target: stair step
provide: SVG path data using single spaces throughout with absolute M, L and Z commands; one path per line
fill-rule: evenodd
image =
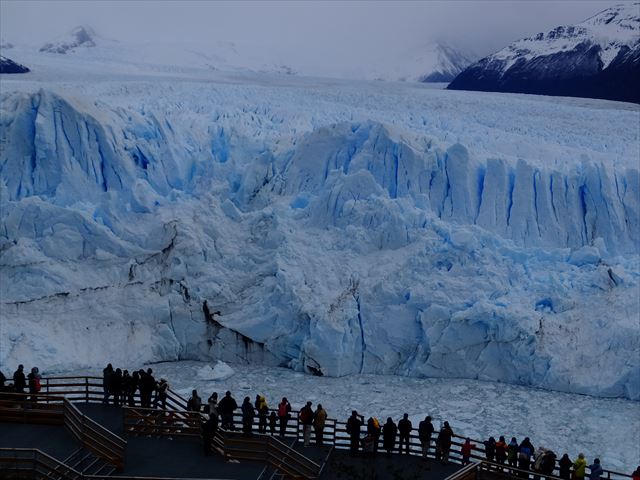
M 73 452 L 65 459 L 64 459 L 62 463 L 69 465 L 74 462 L 75 462 L 77 456 L 78 456 L 83 452 L 83 448 L 79 448 Z

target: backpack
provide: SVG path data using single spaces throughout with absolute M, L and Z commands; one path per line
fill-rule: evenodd
M 380 430 L 380 425 L 378 419 L 375 417 L 373 417 L 373 425 L 376 430 Z
M 36 377 L 35 376 L 34 383 L 34 387 L 36 392 L 39 392 L 41 389 L 41 385 L 40 378 Z
M 522 448 L 519 453 L 518 455 L 518 459 L 521 461 L 529 461 L 530 459 L 529 449 L 527 448 Z
M 288 411 L 286 403 L 280 403 L 278 407 L 278 415 L 279 417 L 283 417 L 287 416 Z

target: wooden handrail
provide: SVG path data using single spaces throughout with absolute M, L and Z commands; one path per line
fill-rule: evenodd
M 3 465 L 2 471 L 33 471 L 41 473 L 43 477 L 47 477 L 59 478 L 62 480 L 83 480 L 82 474 L 74 469 L 59 461 L 38 449 L 14 448 L 0 448 L 0 465 Z M 20 463 L 28 463 L 28 465 L 20 466 Z
M 273 467 L 292 477 L 299 477 L 307 479 L 317 478 L 321 470 L 321 466 L 271 435 L 253 434 L 250 438 L 238 432 L 219 430 L 219 438 L 221 438 L 223 450 L 227 458 L 232 458 L 267 462 Z
M 65 424 L 76 438 L 80 441 L 83 446 L 121 471 L 124 467 L 126 441 L 85 415 L 73 404 L 65 398 L 64 401 L 64 412 Z

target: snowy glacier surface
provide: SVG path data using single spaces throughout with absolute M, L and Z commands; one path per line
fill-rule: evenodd
M 306 78 L 191 68 L 146 70 L 90 56 L 56 56 L 17 51 L 14 56 L 34 71 L 21 77 L 0 76 L 0 290 L 1 306 L 0 365 L 33 364 L 58 369 L 190 359 L 216 359 L 284 367 L 331 376 L 367 374 L 481 379 L 610 397 L 640 398 L 640 198 L 638 106 L 613 102 L 438 90 L 419 85 Z

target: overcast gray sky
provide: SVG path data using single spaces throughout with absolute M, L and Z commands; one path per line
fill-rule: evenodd
M 526 1 L 465 1 L 391 2 L 375 1 L 340 2 L 334 1 L 302 2 L 144 1 L 32 1 L 0 0 L 0 34 L 5 41 L 39 45 L 65 33 L 77 25 L 88 24 L 103 36 L 126 42 L 187 42 L 234 41 L 249 44 L 260 44 L 288 54 L 326 61 L 327 57 L 343 58 L 355 62 L 372 52 L 393 54 L 407 48 L 416 48 L 435 39 L 446 39 L 464 47 L 472 47 L 478 54 L 485 55 L 501 48 L 513 40 L 564 24 L 576 23 L 619 1 Z

